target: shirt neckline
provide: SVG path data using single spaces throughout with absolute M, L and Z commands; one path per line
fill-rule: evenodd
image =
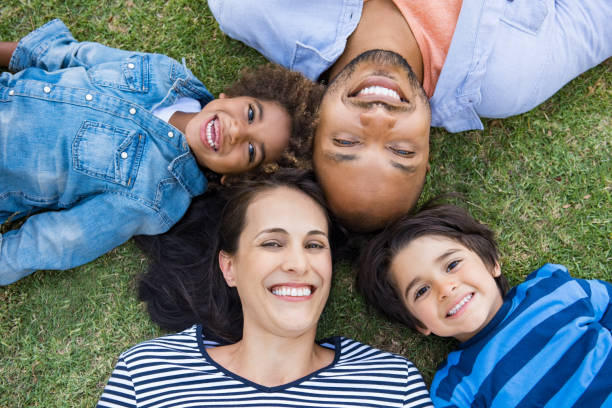
M 198 347 L 203 359 L 222 373 L 232 379 L 263 392 L 271 393 L 285 390 L 289 388 L 297 386 L 323 372 L 335 366 L 339 360 L 341 355 L 341 338 L 337 336 L 315 342 L 322 347 L 334 350 L 334 359 L 330 364 L 305 376 L 291 382 L 277 386 L 271 387 L 263 386 L 238 375 L 226 369 L 209 356 L 203 341 L 204 340 L 203 327 L 199 324 L 196 328 L 196 336 Z

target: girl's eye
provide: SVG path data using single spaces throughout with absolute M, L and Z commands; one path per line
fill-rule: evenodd
M 415 294 L 415 300 L 421 297 L 422 296 L 427 292 L 429 288 L 426 286 L 425 286 L 418 289 Z
M 451 262 L 450 262 L 447 268 L 447 272 L 449 272 L 451 271 L 459 265 L 460 261 L 456 260 Z
M 255 113 L 252 105 L 249 104 L 248 109 L 247 120 L 248 118 L 248 123 L 252 123 L 254 119 Z
M 254 161 L 255 155 L 255 148 L 252 143 L 249 142 L 248 145 L 248 159 L 249 163 L 252 163 Z
M 345 147 L 346 146 L 352 146 L 356 144 L 357 144 L 357 142 L 349 140 L 343 139 L 334 138 L 333 140 L 336 145 Z

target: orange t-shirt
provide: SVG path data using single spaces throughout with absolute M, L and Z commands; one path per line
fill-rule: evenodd
M 446 58 L 462 5 L 462 0 L 392 0 L 406 20 L 417 42 L 422 56 L 424 73 L 423 86 L 428 97 L 432 98 L 440 74 Z

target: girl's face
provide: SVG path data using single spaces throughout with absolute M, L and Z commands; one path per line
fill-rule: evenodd
M 407 309 L 426 327 L 417 329 L 426 335 L 431 333 L 445 337 L 454 337 L 461 341 L 466 341 L 481 330 L 494 316 L 502 305 L 502 296 L 494 278 L 500 276 L 501 271 L 498 263 L 492 269 L 486 266 L 478 255 L 457 241 L 441 236 L 423 236 L 413 240 L 396 255 L 391 264 L 391 275 Z
M 276 161 L 288 144 L 290 133 L 290 117 L 286 110 L 280 105 L 275 102 L 261 100 L 247 96 L 231 97 L 221 94 L 219 98 L 210 102 L 197 114 L 190 120 L 186 126 L 185 134 L 190 148 L 200 165 L 220 174 L 233 174 L 246 172 L 266 163 Z
M 237 287 L 244 314 L 244 334 L 251 332 L 263 332 L 285 337 L 295 337 L 309 333 L 314 336 L 317 324 L 329 294 L 332 272 L 331 254 L 328 236 L 328 225 L 325 212 L 316 202 L 302 192 L 286 187 L 279 187 L 259 193 L 247 208 L 245 226 L 239 238 L 238 248 L 235 254 L 228 254 L 222 251 L 219 255 L 220 266 L 228 285 Z

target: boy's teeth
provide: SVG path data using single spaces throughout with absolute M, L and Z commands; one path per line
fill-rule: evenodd
M 400 95 L 395 91 L 391 89 L 378 86 L 371 86 L 363 89 L 357 94 L 360 96 L 374 95 L 391 97 L 400 101 L 401 99 Z
M 308 296 L 312 293 L 310 287 L 302 287 L 298 288 L 281 286 L 283 287 L 277 287 L 272 290 L 273 294 L 277 296 L 281 296 L 300 297 Z
M 451 316 L 458 312 L 465 303 L 466 303 L 472 298 L 473 294 L 470 294 L 465 297 L 454 307 L 449 311 L 447 315 L 450 316 Z

